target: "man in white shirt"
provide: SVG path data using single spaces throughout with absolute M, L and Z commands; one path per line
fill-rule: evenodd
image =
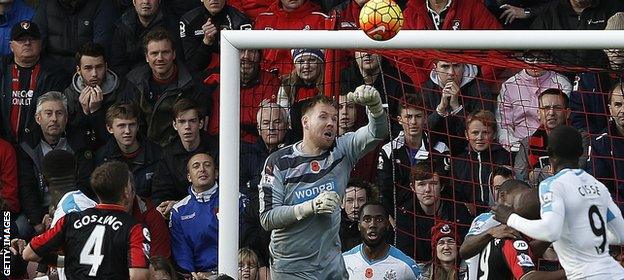
M 420 269 L 413 260 L 395 247 L 386 242 L 388 232 L 390 225 L 389 220 L 389 216 L 382 204 L 377 202 L 368 202 L 361 207 L 359 218 L 359 229 L 363 243 L 344 253 L 343 256 L 346 268 L 349 275 L 349 279 L 355 280 L 360 279 L 386 279 L 409 280 L 418 279 L 421 275 Z
M 495 219 L 535 239 L 552 242 L 561 264 L 565 271 L 567 279 L 624 279 L 624 268 L 609 255 L 609 244 L 620 244 L 624 234 L 624 223 L 621 212 L 612 199 L 606 187 L 592 176 L 578 168 L 578 159 L 583 153 L 581 134 L 573 127 L 562 125 L 552 130 L 548 137 L 548 151 L 551 166 L 555 175 L 541 182 L 539 186 L 541 220 L 528 220 L 512 212 L 510 207 L 500 204 L 493 207 Z M 607 230 L 610 232 L 608 241 Z

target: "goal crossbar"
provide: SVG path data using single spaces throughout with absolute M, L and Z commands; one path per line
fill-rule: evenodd
M 281 49 L 304 48 L 337 49 L 447 49 L 460 50 L 464 49 L 479 50 L 570 49 L 611 49 L 624 48 L 624 31 L 581 31 L 577 30 L 525 31 L 497 30 L 462 31 L 424 31 L 406 30 L 399 32 L 395 38 L 381 42 L 370 39 L 361 30 L 338 31 L 316 30 L 243 30 L 222 30 L 220 39 L 221 64 L 220 87 L 219 164 L 219 212 L 218 271 L 236 278 L 238 270 L 237 252 L 238 248 L 239 224 L 238 198 L 239 194 L 240 85 L 240 49 Z

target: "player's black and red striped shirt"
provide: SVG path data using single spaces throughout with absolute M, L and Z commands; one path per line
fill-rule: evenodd
M 524 275 L 532 271 L 537 270 L 533 262 L 533 257 L 527 241 L 520 239 L 496 239 L 490 241 L 487 246 L 483 249 L 479 255 L 478 270 L 477 279 L 489 280 L 512 279 L 519 279 Z
M 123 206 L 107 204 L 99 204 L 95 207 L 79 212 L 69 213 L 58 221 L 55 227 L 32 239 L 30 246 L 38 256 L 44 256 L 62 249 L 65 255 L 65 272 L 68 279 L 129 279 L 129 268 L 148 268 L 149 242 L 150 237 L 149 231 L 134 219 L 130 214 L 126 213 Z

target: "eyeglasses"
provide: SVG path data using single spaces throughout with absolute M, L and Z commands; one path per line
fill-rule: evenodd
M 539 109 L 541 110 L 548 111 L 553 110 L 557 111 L 561 111 L 565 109 L 565 107 L 558 105 L 550 105 L 548 106 L 540 106 Z

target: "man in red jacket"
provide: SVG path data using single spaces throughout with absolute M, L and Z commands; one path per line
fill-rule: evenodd
M 312 30 L 333 29 L 333 23 L 326 14 L 322 13 L 320 6 L 310 0 L 280 0 L 274 2 L 267 11 L 259 14 L 256 19 L 254 25 L 254 29 L 261 30 Z M 294 67 L 291 56 L 286 50 L 267 49 L 263 51 L 263 68 L 272 71 L 278 71 L 279 75 L 289 74 Z
M 19 213 L 20 208 L 18 195 L 17 164 L 15 151 L 12 145 L 8 142 L 0 138 L 0 203 L 2 206 L 0 210 L 7 210 L 15 214 Z

